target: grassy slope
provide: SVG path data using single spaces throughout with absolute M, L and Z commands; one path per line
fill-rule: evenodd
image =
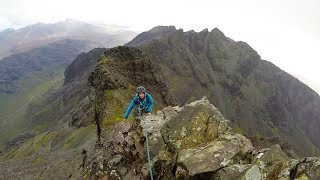
M 18 82 L 19 86 L 23 89 L 21 93 L 17 94 L 8 95 L 4 94 L 0 94 L 0 99 L 4 101 L 0 101 L 0 111 L 1 117 L 7 117 L 1 120 L 0 120 L 2 124 L 0 126 L 1 131 L 0 142 L 0 147 L 3 147 L 4 143 L 11 137 L 24 130 L 25 124 L 26 122 L 23 121 L 23 116 L 25 112 L 27 105 L 21 108 L 21 107 L 32 98 L 32 101 L 36 100 L 39 97 L 50 89 L 62 85 L 64 76 L 63 73 L 65 69 L 61 68 L 51 73 L 38 73 L 31 76 Z M 22 109 L 20 110 L 12 116 L 8 117 L 8 115 L 10 115 L 20 108 Z
M 57 71 L 48 70 L 44 72 L 50 72 L 50 73 L 35 74 L 27 79 L 22 80 L 19 85 L 24 87 L 23 95 L 19 97 L 10 97 L 7 99 L 14 98 L 24 103 L 26 102 L 20 99 L 26 100 L 34 95 L 38 95 L 32 101 L 32 110 L 25 108 L 15 116 L 11 121 L 10 126 L 0 127 L 8 132 L 2 131 L 5 136 L 1 136 L 0 143 L 4 143 L 9 137 L 14 137 L 17 133 L 22 131 L 24 127 L 30 127 L 37 132 L 36 136 L 21 144 L 21 146 L 13 148 L 8 152 L 1 154 L 1 159 L 9 159 L 13 157 L 20 157 L 27 156 L 36 152 L 44 150 L 44 151 L 70 149 L 78 149 L 91 143 L 96 141 L 95 125 L 93 124 L 83 127 L 77 128 L 68 126 L 65 119 L 68 117 L 63 115 L 63 114 L 69 111 L 70 107 L 79 105 L 80 94 L 83 87 L 81 80 L 76 80 L 76 83 L 72 83 L 63 88 L 64 74 L 64 69 L 61 68 Z M 36 119 L 35 122 L 26 124 L 23 122 L 24 118 L 23 115 L 28 116 L 27 119 Z M 64 98 L 62 96 L 56 97 L 54 92 L 58 92 L 58 94 L 66 89 L 68 89 Z M 52 124 L 51 130 L 45 130 L 46 126 Z M 10 106 L 14 107 L 15 103 Z M 41 97 L 42 93 L 45 95 Z M 21 124 L 18 126 L 15 124 Z
M 93 143 L 95 143 L 96 136 L 95 129 L 95 124 L 90 125 L 85 127 L 78 128 L 78 129 L 66 126 L 62 127 L 59 129 L 54 131 L 50 131 L 44 132 L 30 139 L 24 143 L 18 148 L 12 148 L 9 153 L 5 153 L 0 155 L 0 160 L 4 160 L 14 158 L 19 158 L 27 156 L 40 151 L 63 150 L 73 149 L 77 148 L 84 148 L 88 146 L 92 146 Z

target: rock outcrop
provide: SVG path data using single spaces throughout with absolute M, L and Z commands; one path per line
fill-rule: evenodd
M 217 108 L 212 105 L 206 97 L 181 107 L 167 107 L 149 116 L 146 116 L 145 122 L 142 121 L 140 125 L 148 136 L 151 154 L 151 160 L 153 175 L 154 179 L 266 179 L 293 179 L 297 178 L 316 179 L 320 177 L 320 158 L 291 159 L 282 150 L 279 145 L 275 145 L 267 149 L 255 149 L 252 145 L 251 141 L 244 136 L 236 133 L 229 127 L 228 122 L 222 115 Z M 104 142 L 102 147 L 97 147 L 95 154 L 88 158 L 83 174 L 84 177 L 90 179 L 98 178 L 103 179 L 149 179 L 150 177 L 145 150 L 142 157 L 139 148 L 143 145 L 146 150 L 145 137 L 141 138 L 142 134 L 138 133 L 138 127 L 133 128 L 132 123 L 123 121 L 115 125 Z M 135 139 L 139 139 L 139 143 L 135 143 Z
M 174 105 L 175 102 L 171 95 L 168 93 L 168 89 L 161 74 L 160 67 L 155 63 L 154 63 L 148 58 L 137 48 L 119 46 L 114 48 L 109 49 L 103 52 L 100 57 L 94 71 L 89 76 L 88 81 L 90 89 L 90 100 L 94 113 L 94 119 L 97 126 L 102 126 L 97 129 L 108 129 L 108 126 L 123 119 L 123 114 L 125 109 L 130 101 L 134 96 L 136 92 L 135 88 L 141 85 L 145 86 L 148 92 L 153 95 L 153 99 L 157 102 L 154 107 L 154 109 L 160 109 L 170 105 Z M 98 130 L 98 137 L 100 137 L 100 130 Z M 106 130 L 101 132 L 103 134 Z

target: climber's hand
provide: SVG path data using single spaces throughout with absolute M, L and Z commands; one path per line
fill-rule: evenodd
M 147 115 L 151 115 L 151 112 L 150 112 L 148 113 L 147 114 Z

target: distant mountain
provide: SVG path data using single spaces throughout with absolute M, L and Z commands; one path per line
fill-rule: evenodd
M 136 34 L 135 32 L 119 28 L 115 26 L 110 26 L 103 27 L 97 26 L 82 22 L 70 19 L 65 19 L 67 20 L 51 24 L 39 23 L 27 26 L 23 28 L 16 30 L 10 28 L 0 32 L 0 59 L 9 56 L 9 55 L 27 51 L 28 50 L 60 40 L 68 38 L 68 39 L 85 40 L 95 41 L 96 43 L 100 43 L 100 47 L 110 47 L 123 44 L 127 42 L 133 38 Z
M 66 39 L 56 42 L 37 48 L 31 50 L 27 52 L 12 55 L 3 59 L 0 63 L 0 93 L 8 94 L 12 94 L 19 93 L 20 89 L 24 87 L 19 87 L 18 82 L 22 81 L 27 78 L 29 78 L 37 73 L 47 74 L 48 75 L 54 71 L 63 68 L 67 67 L 78 54 L 82 52 L 87 51 L 100 45 L 96 43 L 88 41 Z
M 99 46 L 97 43 L 83 40 L 75 40 L 65 39 L 37 48 L 21 53 L 9 56 L 0 61 L 0 127 L 1 131 L 0 146 L 10 138 L 26 128 L 27 124 L 29 124 L 24 113 L 29 104 L 36 101 L 43 93 L 60 83 L 59 81 L 63 80 L 63 73 L 65 69 L 74 59 L 79 54 Z
M 232 120 L 239 130 L 243 133 L 253 138 L 260 139 L 274 136 L 283 138 L 296 148 L 297 148 L 300 154 L 319 154 L 320 141 L 318 137 L 320 137 L 320 98 L 317 93 L 296 78 L 285 72 L 268 61 L 262 60 L 258 53 L 246 43 L 241 41 L 235 41 L 225 36 L 220 30 L 216 28 L 211 31 L 205 29 L 198 33 L 194 31 L 173 30 L 172 26 L 167 27 L 163 26 L 159 26 L 141 34 L 125 45 L 137 47 L 141 50 L 162 67 L 162 71 L 170 91 L 180 105 L 193 101 L 205 95 L 210 99 L 226 118 Z

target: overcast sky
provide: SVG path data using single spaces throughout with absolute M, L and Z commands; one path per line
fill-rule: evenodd
M 257 51 L 263 59 L 270 61 L 301 80 L 320 93 L 320 0 L 226 0 L 216 1 L 210 0 L 206 1 L 202 0 L 161 0 L 157 1 L 149 0 L 87 0 L 85 1 L 77 0 L 0 0 L 0 30 L 10 27 L 17 28 L 30 24 L 38 22 L 50 23 L 59 21 L 69 18 L 96 24 L 115 24 L 123 26 L 127 26 L 136 31 L 145 31 L 157 25 L 174 25 L 178 28 L 182 28 L 187 31 L 193 29 L 196 31 L 200 31 L 205 28 L 212 29 L 216 27 L 225 33 L 225 35 L 237 41 L 245 41 Z

